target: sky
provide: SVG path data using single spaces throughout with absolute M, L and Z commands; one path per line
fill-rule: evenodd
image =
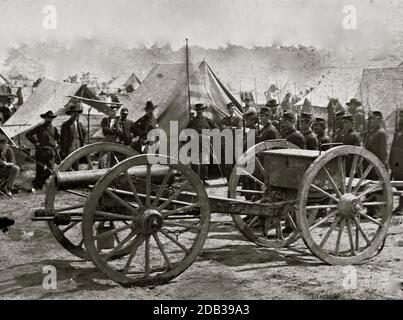
M 399 39 L 400 30 L 403 25 L 399 22 L 403 9 L 401 0 L 211 0 L 0 0 L 0 58 L 4 56 L 7 48 L 23 43 L 57 41 L 67 47 L 74 46 L 81 38 L 95 38 L 101 42 L 129 47 L 135 47 L 140 45 L 169 44 L 176 50 L 185 44 L 185 38 L 189 38 L 190 44 L 208 48 L 216 48 L 230 43 L 247 47 L 279 45 L 302 45 L 333 49 L 337 51 L 354 50 L 364 51 L 373 48 L 389 50 Z M 343 26 L 343 20 L 346 15 L 343 11 L 345 5 L 354 5 L 357 11 L 357 29 L 347 31 Z M 47 17 L 43 10 L 48 5 L 52 5 L 56 10 L 56 29 L 47 30 L 43 28 L 43 20 Z

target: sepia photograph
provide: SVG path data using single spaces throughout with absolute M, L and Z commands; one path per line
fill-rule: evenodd
M 196 318 L 200 316 L 252 316 L 255 300 L 403 300 L 403 2 L 399 0 L 38 0 L 0 0 L 0 231 L 0 300 L 154 300 L 147 310 L 148 317 Z

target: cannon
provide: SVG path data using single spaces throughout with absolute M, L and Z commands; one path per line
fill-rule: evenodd
M 344 265 L 357 264 L 379 253 L 385 240 L 392 213 L 393 188 L 388 173 L 378 158 L 364 148 L 353 146 L 338 146 L 325 151 L 301 150 L 284 140 L 269 140 L 258 144 L 246 151 L 235 165 L 228 183 L 228 197 L 208 196 L 198 175 L 187 165 L 164 155 L 139 154 L 123 145 L 111 143 L 100 143 L 86 146 L 74 152 L 63 161 L 51 178 L 46 192 L 45 207 L 36 211 L 32 219 L 36 221 L 47 221 L 51 231 L 64 248 L 80 258 L 92 261 L 107 277 L 124 286 L 148 286 L 166 283 L 183 273 L 200 255 L 208 235 L 211 213 L 230 214 L 236 226 L 246 239 L 260 246 L 276 248 L 290 246 L 300 238 L 316 257 L 331 265 Z M 80 160 L 80 171 L 72 171 L 71 165 Z

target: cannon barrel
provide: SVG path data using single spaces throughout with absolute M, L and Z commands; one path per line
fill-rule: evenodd
M 86 187 L 90 185 L 94 184 L 103 176 L 104 176 L 109 169 L 92 169 L 94 170 L 71 171 L 57 172 L 54 177 L 56 186 L 59 190 L 61 189 L 65 189 L 81 187 Z M 167 166 L 157 165 L 153 165 L 151 168 L 151 178 L 154 183 L 162 182 L 164 178 L 168 172 L 169 168 Z M 141 166 L 137 167 L 131 168 L 128 171 L 129 175 L 138 179 L 145 179 L 147 174 L 146 166 Z

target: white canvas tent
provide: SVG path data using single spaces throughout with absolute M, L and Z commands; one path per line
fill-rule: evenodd
M 124 90 L 131 86 L 135 91 L 141 84 L 141 82 L 134 72 L 130 74 L 125 73 L 113 81 L 109 86 L 112 91 L 118 91 L 119 89 Z

